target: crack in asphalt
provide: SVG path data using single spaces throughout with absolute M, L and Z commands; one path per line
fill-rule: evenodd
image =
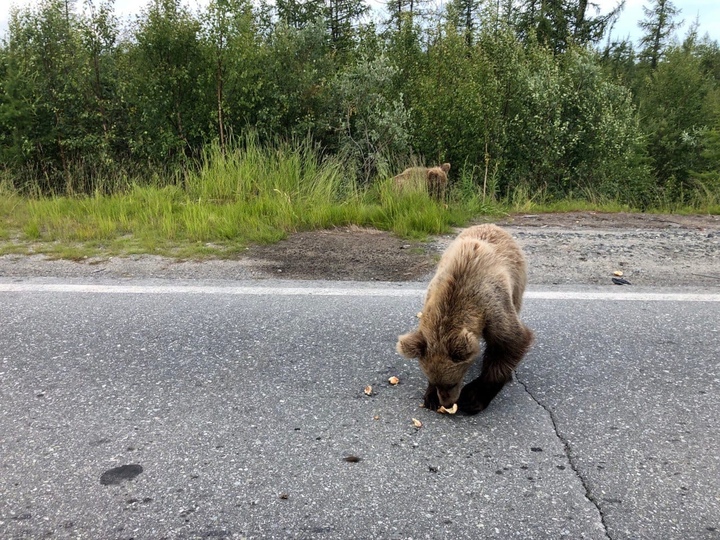
M 556 436 L 563 445 L 565 455 L 572 470 L 576 475 L 585 491 L 585 498 L 594 505 L 599 515 L 601 524 L 603 528 L 605 537 L 609 540 L 612 540 L 605 521 L 605 516 L 597 498 L 593 495 L 587 482 L 580 472 L 572 453 L 568 440 L 563 437 L 560 433 L 556 419 L 551 409 L 537 399 L 530 391 L 526 383 L 520 379 L 517 373 L 515 373 L 515 378 L 530 398 L 547 413 L 551 421 Z

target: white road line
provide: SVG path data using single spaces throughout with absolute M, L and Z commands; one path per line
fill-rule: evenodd
M 530 291 L 525 294 L 524 298 L 531 299 L 562 300 L 588 300 L 621 301 L 648 301 L 681 302 L 720 302 L 720 294 L 706 293 L 650 293 L 646 292 L 638 293 L 629 292 L 625 293 L 601 292 L 584 292 L 580 291 L 576 292 L 570 291 L 565 292 L 551 291 Z
M 425 288 L 360 287 L 344 286 L 331 287 L 249 286 L 159 285 L 109 285 L 48 283 L 0 283 L 0 293 L 61 293 L 84 294 L 184 294 L 225 295 L 307 296 L 388 297 L 424 297 Z M 577 291 L 528 291 L 525 295 L 525 299 L 558 300 L 646 301 L 701 302 L 720 302 L 720 294 L 708 293 L 676 293 Z
M 379 296 L 411 297 L 423 295 L 425 290 L 417 289 L 369 288 L 327 287 L 317 287 L 219 286 L 171 285 L 106 285 L 70 284 L 0 283 L 0 292 L 40 293 L 45 292 L 99 294 L 200 294 L 213 295 L 217 294 L 234 295 L 300 296 Z

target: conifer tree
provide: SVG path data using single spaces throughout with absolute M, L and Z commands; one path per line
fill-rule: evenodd
M 647 62 L 652 70 L 656 69 L 661 58 L 675 30 L 682 22 L 675 20 L 680 11 L 670 0 L 651 0 L 650 7 L 643 6 L 645 18 L 638 24 L 645 32 L 640 41 L 641 50 L 640 55 L 641 60 Z

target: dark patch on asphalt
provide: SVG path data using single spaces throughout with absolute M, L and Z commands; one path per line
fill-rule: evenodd
M 107 470 L 100 476 L 100 483 L 103 485 L 118 485 L 123 481 L 131 481 L 143 472 L 143 467 L 138 464 L 131 464 L 129 465 L 125 465 Z

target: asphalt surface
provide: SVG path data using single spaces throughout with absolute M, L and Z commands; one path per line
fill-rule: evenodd
M 473 417 L 440 415 L 420 408 L 425 382 L 417 366 L 393 351 L 397 335 L 414 327 L 422 301 L 422 284 L 177 282 L 68 282 L 0 279 L 0 538 L 176 539 L 195 538 L 335 538 L 720 539 L 720 295 L 698 292 L 669 295 L 626 288 L 530 290 L 522 315 L 538 339 L 512 381 L 485 412 Z M 395 374 L 401 381 L 396 387 L 386 381 Z

